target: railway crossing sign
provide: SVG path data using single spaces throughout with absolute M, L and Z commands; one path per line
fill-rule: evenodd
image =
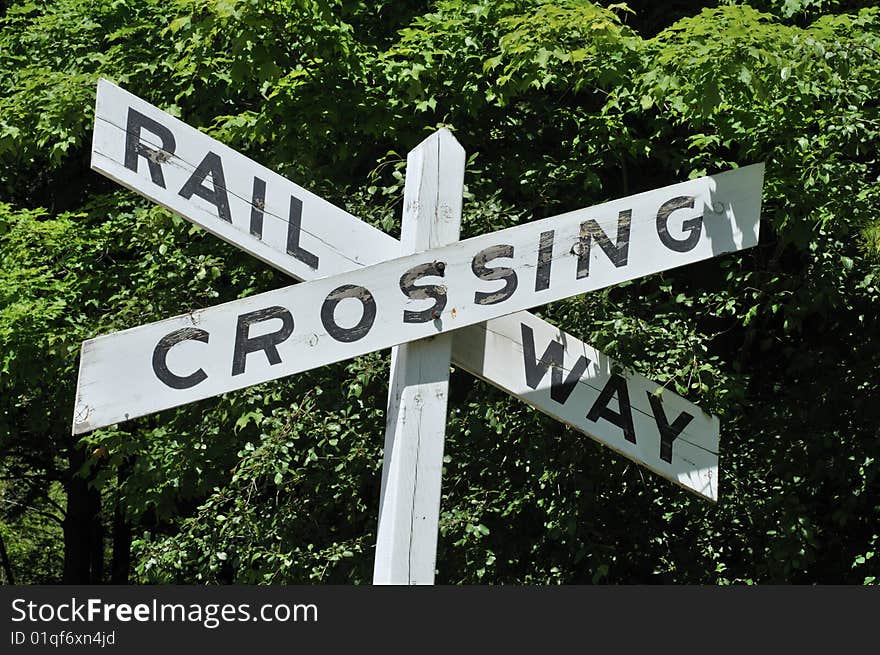
M 609 357 L 523 310 L 632 279 L 753 246 L 758 238 L 763 165 L 745 166 L 458 242 L 465 154 L 450 132 L 441 129 L 414 149 L 408 158 L 402 243 L 103 79 L 99 82 L 91 163 L 95 169 L 296 278 L 303 283 L 85 341 L 82 350 L 72 432 L 78 433 L 394 346 L 375 582 L 433 582 L 446 385 L 450 361 L 705 498 L 717 499 L 718 419 L 639 375 L 621 375 Z M 431 462 L 418 464 L 408 456 L 412 418 L 440 431 L 429 440 Z M 407 528 L 425 536 L 422 542 L 402 539 L 398 511 L 415 511 L 412 499 L 424 496 L 424 526 Z M 432 488 L 420 491 L 412 467 L 425 465 L 422 483 Z M 420 380 L 416 370 L 435 372 Z

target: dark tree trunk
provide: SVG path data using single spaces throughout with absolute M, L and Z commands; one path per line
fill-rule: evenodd
M 101 503 L 99 492 L 89 487 L 90 480 L 77 474 L 85 460 L 85 453 L 81 448 L 74 446 L 69 455 L 69 476 L 66 483 L 67 499 L 67 507 L 64 522 L 64 567 L 62 579 L 63 584 L 95 584 L 101 582 L 103 563 L 103 533 L 100 516 Z
M 113 543 L 110 584 L 128 584 L 131 561 L 130 551 L 132 542 L 132 527 L 126 519 L 121 500 L 118 496 L 114 511 L 112 534 Z M 121 497 L 121 489 L 131 469 L 131 462 L 125 462 L 118 469 L 118 493 Z
M 3 570 L 8 584 L 13 586 L 15 583 L 12 569 L 2 536 L 0 534 L 0 563 L 2 563 Z
M 91 488 L 90 491 L 89 501 L 93 512 L 92 517 L 92 528 L 90 536 L 90 548 L 91 584 L 103 583 L 104 577 L 104 526 L 102 522 L 100 513 L 101 509 L 101 502 L 100 493 Z
M 131 526 L 125 519 L 117 506 L 114 516 L 113 531 L 113 546 L 111 570 L 111 584 L 128 584 L 131 561 L 130 552 L 132 541 L 132 531 Z

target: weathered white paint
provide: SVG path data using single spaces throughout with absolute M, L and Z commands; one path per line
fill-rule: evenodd
M 124 165 L 125 138 L 124 123 L 130 107 L 144 114 L 172 132 L 176 143 L 175 153 L 162 168 L 169 189 L 182 184 L 208 152 L 216 152 L 238 172 L 237 180 L 258 177 L 267 181 L 267 202 L 282 203 L 287 194 L 309 199 L 310 193 L 144 101 L 105 80 L 99 81 L 92 166 L 98 171 L 204 227 L 209 231 L 299 280 L 310 280 L 327 274 L 328 265 L 336 266 L 335 270 L 351 270 L 402 254 L 397 240 L 318 198 L 313 204 L 319 211 L 315 214 L 307 214 L 304 200 L 302 228 L 306 232 L 315 226 L 347 235 L 357 234 L 357 252 L 335 255 L 335 237 L 328 237 L 331 250 L 320 250 L 322 242 L 305 234 L 301 238 L 302 246 L 319 254 L 319 268 L 314 270 L 286 252 L 287 214 L 277 212 L 265 215 L 264 224 L 271 222 L 281 224 L 265 231 L 266 239 L 257 238 L 249 232 L 250 202 L 242 209 L 233 198 L 240 198 L 233 188 L 230 197 L 233 225 L 221 220 L 215 207 L 194 195 L 189 201 L 154 184 L 143 158 L 136 174 Z M 521 324 L 540 325 L 549 333 L 557 331 L 553 326 L 525 312 L 518 312 L 457 333 L 453 345 L 453 362 L 500 388 L 511 391 L 510 374 L 522 368 L 522 350 L 514 347 Z M 708 482 L 702 468 L 687 469 L 688 463 L 681 461 L 683 467 L 668 477 L 686 486 L 693 479 L 693 490 L 703 494 L 717 488 Z M 558 404 L 546 395 L 532 393 L 525 397 L 536 409 L 558 418 Z M 700 443 L 718 443 L 718 421 L 712 416 L 710 420 L 693 423 L 687 430 L 692 432 L 698 424 L 712 427 L 701 436 Z M 595 438 L 591 422 L 573 416 L 572 426 Z M 161 145 L 158 136 L 144 130 L 140 139 L 153 147 Z M 567 335 L 566 342 L 574 352 L 591 347 Z M 685 402 L 667 390 L 663 395 L 666 404 Z M 601 389 L 604 381 L 589 381 L 590 366 L 583 381 Z M 717 455 L 714 467 L 708 470 L 717 481 Z M 486 335 L 510 335 L 510 340 Z M 649 438 L 639 433 L 639 444 Z M 178 348 L 191 347 L 197 344 L 182 344 Z M 356 228 L 352 231 L 352 221 L 359 224 Z M 651 446 L 656 452 L 660 443 Z M 80 431 L 91 429 L 85 424 Z M 251 195 L 253 187 L 244 190 Z
M 587 344 L 533 315 L 521 311 L 503 321 L 491 321 L 453 332 L 454 346 L 471 373 L 514 395 L 543 412 L 588 435 L 619 453 L 711 501 L 718 499 L 718 457 L 720 428 L 718 418 L 705 413 L 692 403 L 638 374 L 622 371 L 614 361 Z M 533 388 L 526 379 L 527 355 L 523 348 L 522 325 L 531 330 L 534 341 L 534 360 L 542 358 L 552 341 L 562 344 L 564 356 L 560 367 L 564 381 L 583 356 L 588 362 L 587 367 L 577 378 L 577 383 L 571 393 L 560 400 L 551 396 L 552 366 L 548 369 Z M 586 416 L 615 372 L 624 379 L 630 401 L 635 443 L 628 441 L 619 426 L 603 418 L 592 420 Z M 661 457 L 661 435 L 648 395 L 659 397 L 668 424 L 673 424 L 682 414 L 692 417 L 671 445 L 670 461 Z M 612 411 L 620 413 L 619 398 L 615 397 L 609 405 Z
M 376 549 L 373 584 L 433 584 L 437 543 L 452 334 L 445 334 L 393 347 Z M 407 161 L 401 240 L 402 252 L 418 252 L 455 242 L 459 238 L 465 159 L 464 150 L 447 129 L 441 129 L 410 151 Z
M 400 248 L 397 240 L 141 99 L 106 80 L 98 81 L 91 165 L 93 169 L 201 226 L 208 231 L 301 280 L 326 277 L 400 256 Z M 164 187 L 153 181 L 147 157 L 138 157 L 135 171 L 125 165 L 126 141 L 130 110 L 138 112 L 171 133 L 174 141 L 173 152 L 162 150 L 161 136 L 145 128 L 134 135 L 143 146 L 157 152 L 155 166 L 161 171 Z M 218 218 L 218 207 L 196 194 L 186 198 L 179 193 L 208 153 L 216 154 L 222 166 L 225 185 L 217 184 L 212 175 L 205 180 L 204 187 L 226 191 L 232 223 Z M 291 196 L 302 202 L 299 246 L 318 258 L 317 268 L 287 253 Z M 265 203 L 261 208 L 253 203 L 255 177 L 265 182 Z M 262 235 L 258 237 L 251 233 L 251 214 L 262 213 Z
M 693 180 L 511 228 L 327 278 L 315 280 L 86 341 L 83 345 L 74 426 L 77 433 L 274 379 L 395 345 L 447 332 L 540 305 L 751 246 L 757 243 L 763 166 L 756 165 Z M 246 369 L 231 375 L 237 324 L 244 314 L 279 307 L 293 315 L 294 333 L 277 345 L 278 361 L 272 364 L 265 353 L 255 352 L 246 357 Z M 368 290 L 377 310 L 369 330 L 356 340 L 345 342 L 332 338 L 319 315 L 326 298 L 349 285 Z M 435 321 L 402 323 L 404 311 L 422 311 L 434 305 L 432 300 L 408 300 L 397 282 L 414 267 L 440 261 L 445 265 L 444 278 L 427 278 L 427 282 L 442 282 L 447 303 Z M 626 211 L 632 218 L 627 260 L 617 266 L 593 243 L 588 276 L 577 278 L 582 242 L 580 234 L 582 221 L 594 221 L 608 234 L 613 234 Z M 663 247 L 656 228 L 657 211 L 673 198 L 692 197 L 694 210 L 680 210 L 683 220 L 703 220 L 704 226 L 691 248 L 683 253 Z M 185 341 L 168 351 L 168 369 L 183 377 L 203 369 L 204 380 L 186 389 L 172 389 L 156 378 L 151 363 L 157 344 L 175 330 L 200 329 L 208 342 Z M 508 267 L 520 282 L 508 299 L 494 304 L 478 304 L 477 295 L 496 293 L 505 282 L 480 280 L 471 268 L 480 253 L 503 244 L 514 254 L 488 264 Z M 548 288 L 535 291 L 535 274 L 542 234 L 552 230 L 556 236 Z M 345 299 L 336 319 L 339 326 L 349 329 L 361 319 L 360 302 Z M 281 319 L 261 322 L 244 336 L 252 338 L 282 329 Z

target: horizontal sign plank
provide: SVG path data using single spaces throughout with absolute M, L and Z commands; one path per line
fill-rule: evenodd
M 76 433 L 227 392 L 410 341 L 475 324 L 525 309 L 757 244 L 763 165 L 755 165 L 662 188 L 473 238 L 441 248 L 388 261 L 329 278 L 315 280 L 84 342 L 73 429 Z

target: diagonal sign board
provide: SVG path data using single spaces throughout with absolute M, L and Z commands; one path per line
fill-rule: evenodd
M 755 245 L 757 241 L 761 168 L 752 166 L 690 181 L 461 241 L 444 247 L 272 291 L 87 341 L 83 344 L 76 413 L 78 426 L 93 428 L 232 391 L 396 345 L 480 323 L 490 319 Z M 665 227 L 672 211 L 684 213 L 693 230 L 687 239 L 671 241 Z
M 99 84 L 93 152 L 93 168 L 165 206 L 298 279 L 309 279 L 390 258 L 399 252 L 399 242 L 103 79 Z M 663 389 L 639 375 L 616 375 L 613 363 L 598 353 L 584 366 L 589 346 L 531 315 L 521 312 L 456 332 L 453 361 L 491 383 L 520 396 L 541 411 L 550 414 L 685 487 L 711 499 L 717 499 L 718 421 L 681 397 Z M 590 417 L 572 408 L 581 389 L 598 396 L 620 386 L 620 427 L 607 415 Z M 679 221 L 673 216 L 667 225 L 667 239 L 683 241 L 695 233 L 693 220 Z M 74 431 L 83 432 L 97 427 L 80 401 Z M 661 433 L 669 434 L 670 424 L 680 430 L 671 455 L 662 452 Z M 535 343 L 523 344 L 526 328 L 532 329 Z M 659 412 L 647 395 L 664 400 Z M 544 270 L 548 270 L 546 248 L 542 251 Z M 687 443 L 701 458 L 684 451 Z M 356 247 L 345 250 L 353 235 Z M 528 359 L 536 353 L 540 361 Z M 637 418 L 624 421 L 630 413 Z M 688 422 L 682 429 L 680 418 Z
M 400 246 L 397 240 L 334 205 L 102 78 L 98 85 L 92 148 L 92 168 L 193 222 L 269 264 L 301 280 L 326 277 L 400 256 Z

